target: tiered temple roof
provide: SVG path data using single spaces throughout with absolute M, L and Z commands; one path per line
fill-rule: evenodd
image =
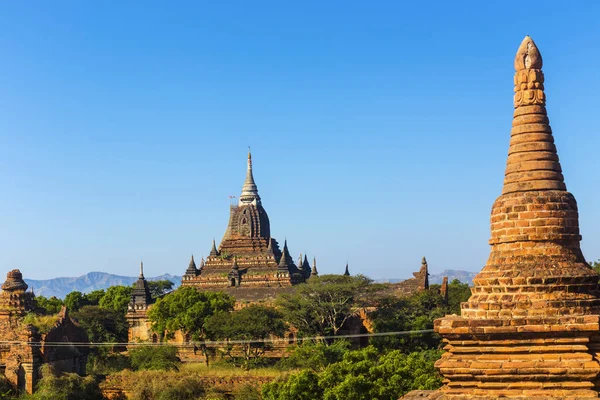
M 567 192 L 545 106 L 544 79 L 541 54 L 531 38 L 526 36 L 519 48 L 515 60 L 514 114 L 503 191 L 493 205 L 491 216 L 491 253 L 486 265 L 475 278 L 470 299 L 462 305 L 461 316 L 448 316 L 435 322 L 435 330 L 444 337 L 446 352 L 436 365 L 445 378 L 444 387 L 433 396 L 455 399 L 537 398 L 552 399 L 581 399 L 598 397 L 600 367 L 597 353 L 600 348 L 600 304 L 599 277 L 587 264 L 581 251 L 577 203 L 572 194 Z
M 198 270 L 190 266 L 183 277 L 182 285 L 194 286 L 200 289 L 230 290 L 235 287 L 238 295 L 246 288 L 283 288 L 303 282 L 310 277 L 310 266 L 307 262 L 296 265 L 289 254 L 286 242 L 282 251 L 275 239 L 271 237 L 269 218 L 263 206 L 253 174 L 252 158 L 249 151 L 247 162 L 247 172 L 238 204 L 230 206 L 230 216 L 227 228 L 219 246 L 213 241 L 211 250 L 202 268 Z

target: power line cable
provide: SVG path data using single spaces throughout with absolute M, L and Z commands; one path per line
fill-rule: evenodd
M 171 346 L 185 348 L 183 347 L 202 346 L 213 346 L 237 344 L 254 344 L 265 343 L 276 344 L 280 343 L 289 344 L 289 338 L 268 338 L 264 339 L 232 340 L 209 341 L 211 340 L 175 343 L 165 342 L 99 342 L 37 342 L 15 341 L 0 341 L 0 346 L 5 345 L 18 345 L 36 347 L 96 347 L 119 346 L 137 347 L 144 346 Z M 426 329 L 424 330 L 398 331 L 392 332 L 338 335 L 334 336 L 322 336 L 302 337 L 294 338 L 294 342 L 315 341 L 350 338 L 397 336 L 416 334 L 434 333 L 434 329 Z

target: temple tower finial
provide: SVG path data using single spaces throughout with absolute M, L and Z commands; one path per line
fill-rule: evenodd
M 311 276 L 318 276 L 317 266 L 316 261 L 316 257 L 313 258 L 313 263 L 311 271 Z
M 241 195 L 239 199 L 239 204 L 247 204 L 260 201 L 260 195 L 259 197 L 257 186 L 254 180 L 253 173 L 252 160 L 251 153 L 249 148 L 247 163 L 247 172 L 245 181 L 243 186 Z
M 216 245 L 214 237 L 212 241 L 212 245 L 211 252 L 210 250 L 209 256 L 216 257 L 220 254 L 219 253 L 216 246 Z
M 285 271 L 289 272 L 290 269 L 293 265 L 293 261 L 290 255 L 287 244 L 287 239 L 285 239 L 281 257 L 278 266 L 278 271 Z
M 349 270 L 348 263 L 346 263 L 345 270 L 344 274 L 342 275 L 346 276 L 350 276 Z
M 565 184 L 545 106 L 546 100 L 544 89 L 544 75 L 542 71 L 542 57 L 536 45 L 530 37 L 526 36 L 522 42 L 515 57 L 514 98 L 514 113 L 513 124 L 504 181 L 503 194 L 536 190 L 566 190 Z
M 141 261 L 140 264 L 140 273 L 139 277 L 142 278 L 144 278 L 143 267 L 143 261 Z

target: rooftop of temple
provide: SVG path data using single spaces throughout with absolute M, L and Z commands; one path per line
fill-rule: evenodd
M 231 288 L 240 289 L 240 296 L 244 288 L 270 288 L 274 290 L 301 283 L 310 278 L 311 271 L 308 259 L 300 260 L 300 264 L 296 265 L 289 253 L 286 241 L 281 251 L 278 242 L 271 236 L 269 216 L 263 206 L 254 177 L 251 151 L 248 151 L 246 176 L 238 203 L 230 206 L 230 219 L 218 248 L 214 240 L 208 256 L 200 268 L 196 268 L 193 258 L 182 279 L 182 285 L 189 285 L 204 289 L 216 289 Z

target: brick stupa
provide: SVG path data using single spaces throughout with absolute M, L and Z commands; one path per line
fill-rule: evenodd
M 429 395 L 429 399 L 494 399 L 498 398 L 581 399 L 598 397 L 600 366 L 597 359 L 600 308 L 598 276 L 587 264 L 581 251 L 577 204 L 573 195 L 567 192 L 546 111 L 541 55 L 532 39 L 526 36 L 519 48 L 515 60 L 514 115 L 502 194 L 493 204 L 491 216 L 491 253 L 486 265 L 475 278 L 470 299 L 461 305 L 461 316 L 448 316 L 435 322 L 435 330 L 443 337 L 446 352 L 436 365 L 445 379 L 441 390 Z

